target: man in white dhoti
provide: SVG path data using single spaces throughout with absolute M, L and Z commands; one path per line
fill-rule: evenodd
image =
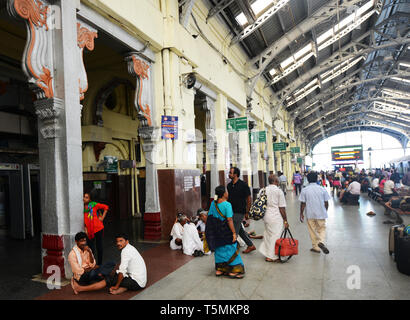
M 279 239 L 284 229 L 289 227 L 286 214 L 286 200 L 283 191 L 279 188 L 280 182 L 279 178 L 275 175 L 270 175 L 268 179 L 270 185 L 266 187 L 267 205 L 266 211 L 264 217 L 265 230 L 263 238 L 264 239 L 258 251 L 265 256 L 265 261 L 270 262 L 280 262 L 279 257 L 275 253 L 275 244 L 277 239 Z
M 182 241 L 184 230 L 184 225 L 186 221 L 186 216 L 182 215 L 179 215 L 171 231 L 171 235 L 170 246 L 172 250 L 175 250 L 182 249 Z
M 183 254 L 190 255 L 198 256 L 202 254 L 203 256 L 203 244 L 199 236 L 198 231 L 196 227 L 193 223 L 187 222 L 184 226 L 184 231 L 182 237 Z
M 198 256 L 203 255 L 203 244 L 199 237 L 198 231 L 195 225 L 189 221 L 189 219 L 184 215 L 179 215 L 176 222 L 173 227 L 171 233 L 172 238 L 170 242 L 170 247 L 174 250 L 183 249 L 183 253 L 189 255 L 193 255 Z

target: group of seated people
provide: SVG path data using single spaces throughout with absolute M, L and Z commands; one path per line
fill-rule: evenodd
M 140 290 L 146 286 L 147 280 L 147 272 L 144 260 L 136 248 L 130 244 L 127 234 L 119 234 L 115 237 L 117 249 L 121 251 L 121 260 L 119 264 L 112 262 L 107 262 L 101 265 L 97 265 L 92 251 L 87 245 L 87 236 L 84 232 L 80 232 L 75 235 L 75 240 L 76 244 L 68 255 L 68 260 L 72 270 L 73 276 L 71 280 L 71 285 L 75 294 L 88 291 L 96 291 L 105 288 L 109 288 L 109 293 L 116 295 L 120 294 L 128 290 L 135 291 Z
M 393 175 L 389 177 L 384 175 L 382 176 L 376 175 L 371 177 L 371 193 L 369 189 L 369 196 L 376 200 L 380 198 L 383 202 L 387 202 L 394 196 L 398 196 L 397 190 L 401 187 L 400 183 L 394 182 L 395 177 Z
M 185 215 L 179 212 L 176 218 L 175 223 L 171 231 L 170 238 L 170 248 L 173 250 L 178 250 L 182 249 L 184 254 L 189 255 L 196 256 L 202 256 L 205 254 L 211 254 L 206 245 L 205 232 L 205 228 L 207 216 L 207 212 L 201 209 L 197 211 L 197 215 L 192 221 Z

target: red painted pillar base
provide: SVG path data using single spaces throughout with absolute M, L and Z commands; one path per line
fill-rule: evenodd
M 46 253 L 43 259 L 43 270 L 42 272 L 43 278 L 47 278 L 55 274 L 55 268 L 57 267 L 60 271 L 61 276 L 63 277 L 65 276 L 64 259 L 63 251 L 64 247 L 63 236 L 50 235 L 42 234 L 42 248 L 46 249 Z M 54 268 L 48 268 L 52 266 Z
M 161 240 L 161 219 L 160 212 L 148 213 L 146 212 L 143 219 L 144 223 L 144 240 Z

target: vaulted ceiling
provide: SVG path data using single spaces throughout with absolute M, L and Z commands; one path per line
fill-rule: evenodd
M 275 118 L 279 106 L 283 106 L 290 114 L 298 135 L 302 136 L 312 147 L 325 138 L 341 132 L 356 130 L 380 131 L 395 136 L 406 146 L 410 136 L 410 3 L 405 0 L 208 0 L 211 6 L 208 16 L 208 21 L 218 14 L 229 27 L 232 33 L 231 45 L 240 44 L 249 57 L 248 67 L 251 71 L 250 92 L 258 79 L 263 77 L 277 99 L 273 107 L 276 111 L 272 113 Z M 185 0 L 186 4 L 195 2 L 191 0 Z

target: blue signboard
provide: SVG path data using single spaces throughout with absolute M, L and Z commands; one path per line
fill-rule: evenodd
M 176 116 L 162 116 L 161 121 L 161 135 L 162 139 L 166 139 L 177 140 L 178 138 L 178 117 Z

